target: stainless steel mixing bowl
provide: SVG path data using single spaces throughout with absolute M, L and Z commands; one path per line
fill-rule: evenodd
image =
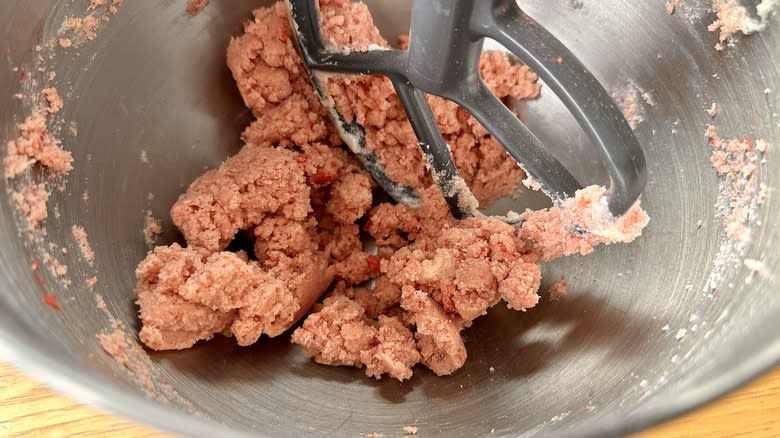
M 780 260 L 780 201 L 773 190 L 780 185 L 778 113 L 780 90 L 780 35 L 777 16 L 765 32 L 740 40 L 724 52 L 715 52 L 716 35 L 705 30 L 714 17 L 703 9 L 691 25 L 680 7 L 673 17 L 664 11 L 664 1 L 604 0 L 597 1 L 525 0 L 521 4 L 571 48 L 611 91 L 632 83 L 651 93 L 655 102 L 636 131 L 647 152 L 650 180 L 642 202 L 653 218 L 643 237 L 633 245 L 601 248 L 588 257 L 571 257 L 546 266 L 547 285 L 565 273 L 571 294 L 557 303 L 544 298 L 538 307 L 522 314 L 497 307 L 466 332 L 469 360 L 455 375 L 442 378 L 420 368 L 409 383 L 370 380 L 358 369 L 317 366 L 284 336 L 242 350 L 230 339 L 217 339 L 183 352 L 150 353 L 154 383 L 192 404 L 187 409 L 146 398 L 130 374 L 103 352 L 94 336 L 109 324 L 83 283 L 94 271 L 82 262 L 70 235 L 71 224 L 84 225 L 97 255 L 98 286 L 111 313 L 133 330 L 139 326 L 133 301 L 134 267 L 148 249 L 141 235 L 146 208 L 162 219 L 180 192 L 206 167 L 213 167 L 240 146 L 239 133 L 250 120 L 224 63 L 227 40 L 238 33 L 257 1 L 215 1 L 197 18 L 185 15 L 183 0 L 127 1 L 94 41 L 77 50 L 60 51 L 46 64 L 58 72 L 53 82 L 66 96 L 61 119 L 79 124 L 76 138 L 63 131 L 64 146 L 74 153 L 76 169 L 63 192 L 52 195 L 47 239 L 71 250 L 61 257 L 70 267 L 71 288 L 65 289 L 49 276 L 40 285 L 30 267 L 38 249 L 20 238 L 14 213 L 6 196 L 0 203 L 0 356 L 71 397 L 157 427 L 189 436 L 354 436 L 374 432 L 397 437 L 408 424 L 419 428 L 421 436 L 610 436 L 636 430 L 685 411 L 726 392 L 772 366 L 780 357 L 780 275 L 758 276 L 747 286 L 747 270 L 739 263 L 727 264 L 714 293 L 708 282 L 724 233 L 714 208 L 718 187 L 703 129 L 711 119 L 704 110 L 717 101 L 721 110 L 715 121 L 724 137 L 752 133 L 771 143 L 762 177 L 771 191 L 759 213 L 747 257 L 764 261 L 770 272 L 776 271 Z M 5 0 L 0 3 L 1 46 L 9 62 L 0 69 L 0 141 L 15 138 L 15 126 L 30 109 L 11 96 L 21 91 L 15 65 L 36 73 L 33 47 L 55 36 L 65 16 L 84 13 L 87 1 Z M 576 125 L 549 93 L 540 100 L 520 107 L 521 114 L 556 151 L 588 183 L 602 178 Z M 407 19 L 405 2 L 371 2 L 387 35 L 402 30 Z M 54 291 L 63 305 L 58 312 L 43 303 L 44 290 Z M 163 242 L 177 239 L 167 220 Z M 678 341 L 674 334 L 683 327 L 688 334 Z M 149 163 L 138 158 L 144 150 Z

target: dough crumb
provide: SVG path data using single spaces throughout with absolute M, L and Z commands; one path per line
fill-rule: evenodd
M 717 103 L 713 102 L 711 105 L 711 106 L 707 111 L 707 112 L 713 119 L 718 113 L 719 109 Z
M 75 225 L 71 227 L 72 235 L 78 246 L 84 259 L 88 262 L 91 267 L 94 263 L 95 255 L 93 250 L 88 240 L 87 234 L 83 227 Z
M 56 276 L 62 278 L 66 276 L 68 271 L 68 267 L 56 259 L 47 252 L 43 253 L 43 260 L 44 264 L 48 267 L 51 273 Z
M 772 276 L 768 268 L 764 262 L 759 260 L 749 258 L 745 258 L 743 261 L 744 266 L 748 269 L 749 272 L 745 279 L 745 284 L 752 284 L 754 277 L 757 275 L 761 277 L 768 278 Z
M 33 183 L 29 184 L 24 183 L 19 188 L 11 190 L 11 198 L 25 219 L 30 229 L 39 229 L 42 223 L 48 216 L 47 204 L 50 194 L 44 183 L 38 184 Z
M 712 150 L 711 162 L 720 179 L 719 186 L 719 193 L 716 205 L 717 212 L 723 219 L 727 237 L 737 244 L 737 249 L 742 253 L 749 243 L 751 232 L 750 222 L 755 216 L 757 209 L 765 201 L 759 176 L 760 164 L 767 146 L 765 140 L 755 140 L 750 136 L 737 137 L 732 139 L 722 139 L 714 125 L 708 125 L 705 132 Z
M 416 435 L 418 432 L 418 428 L 413 426 L 404 426 L 402 429 L 405 434 L 410 435 Z
M 197 15 L 199 13 L 209 4 L 209 0 L 188 0 L 186 9 L 187 13 L 193 16 Z
M 162 233 L 162 229 L 161 222 L 155 218 L 150 210 L 146 210 L 145 215 L 143 233 L 144 238 L 146 243 L 150 245 L 154 244 L 158 236 Z
M 667 14 L 671 15 L 674 14 L 675 10 L 675 4 L 671 1 L 667 1 L 665 4 L 665 9 L 667 13 Z
M 632 129 L 635 129 L 637 126 L 645 121 L 645 111 L 640 101 L 642 94 L 635 85 L 631 84 L 613 93 L 612 96 Z
M 560 280 L 553 284 L 550 288 L 548 292 L 550 299 L 556 301 L 564 297 L 568 294 L 568 288 L 566 280 L 562 277 Z
M 47 111 L 52 114 L 59 112 L 64 106 L 63 101 L 59 95 L 56 88 L 51 87 L 46 89 L 42 90 L 42 94 L 43 94 L 48 103 Z
M 46 119 L 40 111 L 35 111 L 18 126 L 20 134 L 18 138 L 8 143 L 6 155 L 4 159 L 4 174 L 6 179 L 11 179 L 21 174 L 33 164 L 38 163 L 54 173 L 60 175 L 67 175 L 72 169 L 72 163 L 73 159 L 71 153 L 62 148 L 59 140 L 52 136 L 48 131 L 46 125 Z
M 745 35 L 747 35 L 764 30 L 767 26 L 769 17 L 780 4 L 777 0 L 762 0 L 756 7 L 757 19 L 752 17 L 750 13 L 740 0 L 713 0 L 712 5 L 712 10 L 718 18 L 707 27 L 710 32 L 720 31 L 719 36 L 719 50 L 723 50 L 723 43 L 732 39 L 737 32 L 741 32 Z
M 97 338 L 102 349 L 118 363 L 128 370 L 134 372 L 139 380 L 147 390 L 152 391 L 154 388 L 150 376 L 150 370 L 144 360 L 146 355 L 136 341 L 122 326 L 121 322 L 112 319 L 112 324 L 114 328 L 111 332 L 98 334 Z
M 99 22 L 97 18 L 91 15 L 88 15 L 84 17 L 67 17 L 65 21 L 65 30 L 73 33 L 73 39 L 72 43 L 75 45 L 79 45 L 85 41 L 89 40 L 93 40 L 96 38 Z
M 132 369 L 132 364 L 127 354 L 127 345 L 125 335 L 122 331 L 117 330 L 111 333 L 98 335 L 98 339 L 101 346 L 111 357 L 126 368 L 128 369 Z

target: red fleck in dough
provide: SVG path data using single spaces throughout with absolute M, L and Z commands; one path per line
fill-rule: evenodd
M 388 80 L 376 77 L 340 77 L 327 83 L 340 112 L 366 126 L 368 147 L 376 150 L 392 177 L 418 188 L 422 204 L 417 210 L 376 200 L 372 192 L 377 186 L 355 158 L 346 152 L 317 97 L 290 38 L 289 19 L 283 3 L 254 11 L 254 19 L 244 24 L 244 34 L 230 42 L 226 59 L 244 101 L 257 119 L 243 132 L 244 148 L 217 168 L 197 178 L 171 209 L 172 222 L 183 232 L 187 246 L 156 247 L 137 268 L 137 293 L 142 323 L 141 340 L 152 349 L 180 349 L 219 334 L 234 336 L 240 345 L 254 344 L 263 333 L 275 337 L 310 312 L 291 338 L 320 364 L 364 367 L 367 376 L 409 379 L 414 365 L 421 362 L 439 375 L 451 374 L 463 365 L 467 354 L 460 332 L 502 299 L 512 309 L 525 310 L 537 305 L 541 273 L 539 262 L 575 252 L 590 252 L 595 244 L 633 240 L 648 220 L 639 207 L 617 221 L 605 216 L 604 188 L 587 188 L 563 206 L 526 214 L 522 229 L 489 217 L 455 220 L 423 164 L 416 138 Z M 516 164 L 474 118 L 455 105 L 435 97 L 428 100 L 462 175 L 483 204 L 512 193 L 524 174 Z M 324 41 L 338 49 L 364 50 L 373 45 L 388 47 L 375 28 L 366 6 L 345 0 L 321 0 Z M 536 77 L 527 67 L 510 62 L 502 53 L 485 53 L 479 66 L 483 79 L 500 98 L 533 98 L 540 92 Z M 237 236 L 251 241 L 251 253 L 224 251 Z M 376 240 L 377 254 L 365 252 L 363 232 Z M 575 228 L 586 234 L 572 235 Z
M 48 293 L 43 296 L 43 298 L 44 302 L 51 307 L 56 310 L 60 310 L 60 305 L 57 299 L 53 294 L 49 293 Z
M 361 251 L 350 253 L 346 259 L 332 264 L 331 268 L 335 278 L 343 281 L 348 285 L 352 285 L 359 284 L 370 279 L 377 274 L 372 261 L 375 256 Z

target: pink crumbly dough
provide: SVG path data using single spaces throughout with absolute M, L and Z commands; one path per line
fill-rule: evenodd
M 43 94 L 48 103 L 47 111 L 52 114 L 59 112 L 64 106 L 63 101 L 59 95 L 57 89 L 52 87 L 42 90 L 42 94 Z
M 73 225 L 71 229 L 72 235 L 78 246 L 82 255 L 87 262 L 91 265 L 94 263 L 95 255 L 93 250 L 88 240 L 87 234 L 83 227 L 75 225 Z
M 558 300 L 564 297 L 568 294 L 568 286 L 566 280 L 562 278 L 552 285 L 549 290 L 548 293 L 551 300 Z
M 759 168 L 761 159 L 768 147 L 764 140 L 755 140 L 749 136 L 726 139 L 721 138 L 714 125 L 708 125 L 705 132 L 712 150 L 711 162 L 720 178 L 718 199 L 716 205 L 718 212 L 723 218 L 727 238 L 737 242 L 741 250 L 745 250 L 750 238 L 750 231 L 749 222 L 755 218 L 756 210 L 763 202 L 765 194 L 759 179 Z
M 154 243 L 156 239 L 162 232 L 162 226 L 159 220 L 154 217 L 151 211 L 146 210 L 145 215 L 143 232 L 144 238 L 146 243 L 150 245 Z
M 712 10 L 717 14 L 717 19 L 707 27 L 710 32 L 720 31 L 719 37 L 719 41 L 723 42 L 738 32 L 743 28 L 746 18 L 747 11 L 738 0 L 713 0 L 712 5 Z
M 716 117 L 719 111 L 719 108 L 716 102 L 713 102 L 707 112 L 712 118 Z
M 63 277 L 67 276 L 68 267 L 59 261 L 50 254 L 44 251 L 42 259 L 44 264 L 50 271 L 54 275 L 60 278 L 63 284 L 67 287 L 71 283 Z
M 7 151 L 3 161 L 4 175 L 7 180 L 14 179 L 26 172 L 31 166 L 37 163 L 52 172 L 54 176 L 66 176 L 72 169 L 72 158 L 71 153 L 62 149 L 59 141 L 48 132 L 46 125 L 46 119 L 43 111 L 38 110 L 33 112 L 24 122 L 18 125 L 19 137 L 7 143 Z M 21 179 L 10 191 L 11 198 L 25 218 L 30 229 L 39 229 L 42 222 L 48 217 L 47 204 L 50 194 L 45 183 L 33 183 Z
M 11 192 L 11 198 L 26 219 L 28 224 L 31 229 L 35 229 L 39 228 L 42 222 L 48 217 L 47 204 L 50 193 L 46 188 L 45 184 L 23 184 L 19 189 Z
M 88 9 L 96 9 L 100 7 L 106 7 L 107 12 L 114 15 L 118 12 L 118 6 L 122 4 L 124 0 L 111 0 L 110 5 L 108 0 L 89 0 L 89 4 Z M 102 20 L 107 21 L 107 16 L 104 15 Z
M 67 17 L 65 23 L 65 30 L 73 33 L 76 42 L 82 42 L 86 40 L 94 40 L 97 35 L 97 29 L 99 25 L 99 20 L 95 17 L 91 15 L 88 15 L 84 17 Z
M 209 4 L 209 0 L 188 0 L 186 9 L 187 13 L 193 16 L 197 15 L 199 13 Z
M 170 210 L 173 223 L 181 230 L 188 245 L 158 246 L 138 265 L 136 290 L 142 323 L 141 340 L 152 349 L 182 349 L 219 334 L 235 337 L 240 345 L 251 345 L 263 335 L 278 336 L 309 312 L 291 339 L 321 364 L 364 367 L 367 376 L 409 379 L 417 362 L 443 376 L 462 367 L 468 355 L 460 332 L 502 299 L 511 308 L 523 311 L 536 305 L 541 277 L 540 261 L 575 253 L 589 253 L 595 244 L 632 241 L 649 220 L 638 205 L 619 220 L 609 216 L 603 188 L 587 188 L 559 207 L 526 214 L 522 229 L 492 218 L 452 219 L 444 199 L 425 170 L 414 135 L 388 80 L 376 77 L 331 78 L 327 85 L 340 112 L 366 126 L 367 145 L 376 151 L 393 177 L 419 188 L 422 201 L 419 209 L 375 201 L 372 191 L 378 187 L 355 158 L 348 154 L 315 93 L 290 38 L 289 21 L 284 4 L 254 10 L 254 20 L 245 22 L 243 35 L 230 41 L 227 60 L 245 103 L 257 118 L 242 134 L 246 144 L 236 155 L 196 179 Z M 523 175 L 518 166 L 472 117 L 454 105 L 434 97 L 428 100 L 451 148 L 458 168 L 483 204 L 512 193 Z M 320 0 L 323 36 L 330 46 L 362 50 L 373 44 L 385 46 L 365 5 L 345 0 Z M 510 63 L 504 54 L 488 53 L 481 60 L 481 75 L 498 97 L 533 98 L 540 92 L 535 75 L 523 66 Z M 252 253 L 226 251 L 237 235 L 253 241 Z M 377 254 L 364 252 L 362 232 L 376 240 Z
M 139 343 L 130 334 L 119 321 L 111 317 L 112 332 L 99 334 L 97 338 L 101 348 L 117 362 L 131 372 L 135 381 L 150 398 L 156 398 L 168 402 L 167 398 L 174 395 L 164 387 L 159 388 L 155 385 L 155 381 L 159 381 L 160 377 L 155 375 L 149 365 L 148 356 Z M 105 303 L 98 294 L 98 307 L 107 312 Z
M 632 129 L 636 127 L 645 120 L 645 114 L 641 104 L 639 91 L 632 85 L 630 85 L 612 94 L 612 96 Z
M 719 43 L 714 47 L 718 50 L 725 50 L 724 43 L 730 41 L 737 32 L 742 32 L 745 36 L 762 30 L 766 27 L 766 21 L 769 10 L 778 5 L 773 1 L 767 1 L 765 6 L 763 1 L 757 6 L 758 18 L 754 18 L 740 0 L 713 0 L 712 5 L 712 11 L 716 13 L 717 19 L 708 26 L 708 30 L 712 32 L 719 31 Z M 760 11 L 766 7 L 766 12 Z
M 14 178 L 22 173 L 34 163 L 39 163 L 56 174 L 65 175 L 72 170 L 72 155 L 61 147 L 59 140 L 48 133 L 45 116 L 39 111 L 35 111 L 18 126 L 21 135 L 16 139 L 8 143 L 6 156 L 4 160 L 4 174 L 6 179 Z
M 133 363 L 128 354 L 128 345 L 127 334 L 120 330 L 115 330 L 114 332 L 98 335 L 99 342 L 102 348 L 119 363 L 128 369 L 132 369 Z

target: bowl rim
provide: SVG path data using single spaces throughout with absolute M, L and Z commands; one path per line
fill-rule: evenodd
M 125 390 L 105 376 L 93 374 L 70 359 L 58 360 L 50 349 L 43 348 L 48 342 L 31 330 L 20 330 L 7 320 L 0 320 L 0 358 L 49 388 L 67 397 L 106 412 L 161 431 L 193 437 L 259 437 L 269 436 L 262 432 L 231 428 L 218 422 L 208 420 L 156 402 L 138 392 Z M 672 418 L 682 415 L 723 395 L 754 379 L 780 363 L 780 337 L 772 339 L 759 353 L 746 358 L 729 373 L 721 374 L 706 385 L 700 385 L 679 394 L 669 402 L 655 405 L 632 416 L 606 416 L 603 421 L 585 425 L 575 432 L 567 431 L 550 432 L 547 436 L 558 437 L 607 437 L 620 436 L 642 430 Z M 631 417 L 629 423 L 623 420 Z

